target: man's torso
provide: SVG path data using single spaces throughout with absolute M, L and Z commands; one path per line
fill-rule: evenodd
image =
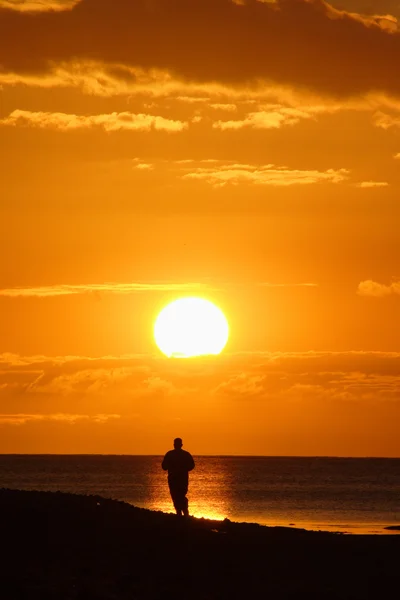
M 189 452 L 182 450 L 175 450 L 177 449 L 169 451 L 164 457 L 163 464 L 164 468 L 168 471 L 169 478 L 188 478 L 188 472 L 193 469 L 194 465 L 193 459 Z

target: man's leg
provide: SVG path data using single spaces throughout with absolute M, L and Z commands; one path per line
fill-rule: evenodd
M 188 482 L 187 481 L 183 482 L 182 481 L 182 486 L 180 490 L 181 496 L 181 505 L 184 516 L 189 516 L 188 505 L 188 500 L 186 496 L 188 492 Z
M 176 512 L 178 516 L 182 516 L 182 508 L 180 495 L 178 490 L 172 485 L 170 485 L 170 492 L 174 507 Z
M 189 516 L 188 505 L 188 500 L 186 496 L 184 496 L 182 500 L 182 508 L 184 516 Z

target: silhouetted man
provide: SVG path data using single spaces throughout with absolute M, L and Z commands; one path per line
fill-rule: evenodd
M 168 482 L 171 496 L 177 515 L 181 515 L 188 516 L 188 500 L 186 497 L 188 490 L 189 477 L 188 472 L 194 469 L 195 465 L 193 458 L 190 453 L 182 449 L 182 438 L 176 438 L 174 441 L 174 449 L 167 452 L 162 462 L 162 466 L 163 470 L 168 471 Z

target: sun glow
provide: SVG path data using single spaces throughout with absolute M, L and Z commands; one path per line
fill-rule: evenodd
M 176 300 L 165 307 L 157 317 L 154 328 L 154 335 L 157 346 L 167 357 L 184 358 L 206 355 L 219 355 L 225 346 L 229 335 L 229 327 L 226 319 L 222 311 L 209 301 L 201 298 L 187 297 Z

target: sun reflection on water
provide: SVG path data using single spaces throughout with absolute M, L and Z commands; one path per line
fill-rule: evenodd
M 331 531 L 340 531 L 344 533 L 382 533 L 396 535 L 396 533 L 383 529 L 383 523 L 375 522 L 361 522 L 359 515 L 349 514 L 342 512 L 333 513 L 332 509 L 324 511 L 320 508 L 316 511 L 312 496 L 305 501 L 299 490 L 293 492 L 292 475 L 290 469 L 284 481 L 279 470 L 283 468 L 281 459 L 271 476 L 269 464 L 263 459 L 243 459 L 231 457 L 195 457 L 196 465 L 195 469 L 190 475 L 188 498 L 189 502 L 189 513 L 192 517 L 220 521 L 226 518 L 233 522 L 247 522 L 276 527 Z M 117 496 L 127 501 L 141 507 L 166 513 L 175 513 L 174 508 L 170 497 L 166 473 L 161 470 L 162 457 L 152 457 L 145 472 L 139 470 L 132 482 L 133 487 L 132 492 Z M 304 482 L 304 490 L 310 489 L 310 482 Z M 398 523 L 393 517 L 389 522 Z M 117 495 L 115 487 L 113 493 Z
M 198 507 L 194 505 L 190 509 L 190 515 L 197 518 L 201 518 L 218 521 L 223 521 L 227 516 L 227 511 L 222 509 L 221 507 L 216 508 L 204 506 Z
M 232 498 L 227 491 L 231 489 L 229 479 L 231 475 L 227 469 L 216 461 L 214 466 L 212 461 L 208 461 L 206 469 L 203 461 L 198 460 L 194 471 L 190 473 L 190 477 L 188 497 L 190 515 L 194 517 L 221 521 L 228 517 L 232 508 Z M 169 493 L 166 473 L 159 470 L 150 474 L 150 479 L 147 486 L 148 496 L 144 506 L 149 509 L 173 514 L 174 510 Z

